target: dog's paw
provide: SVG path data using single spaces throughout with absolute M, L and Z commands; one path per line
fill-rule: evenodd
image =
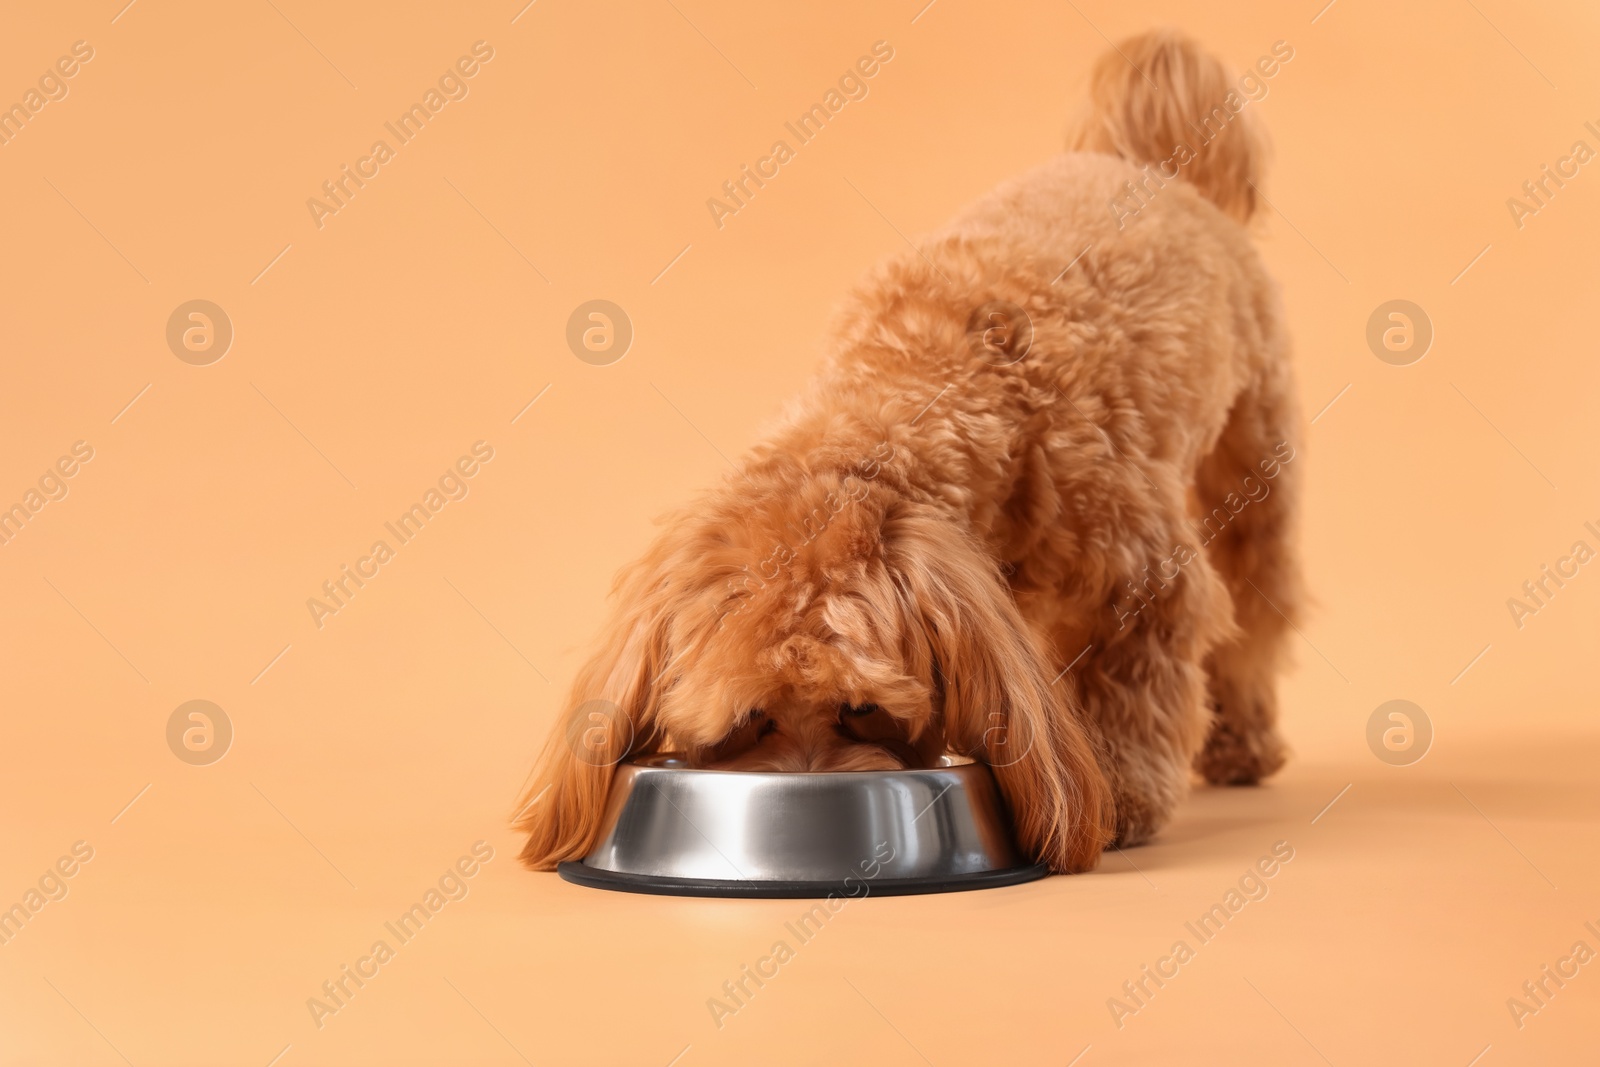
M 1226 720 L 1218 718 L 1215 722 L 1202 751 L 1196 759 L 1195 767 L 1207 782 L 1214 785 L 1255 785 L 1281 768 L 1287 759 L 1287 748 L 1272 730 L 1241 732 Z
M 1111 847 L 1118 848 L 1135 847 L 1149 842 L 1165 822 L 1174 802 L 1170 800 L 1164 804 L 1152 791 L 1139 789 L 1126 780 L 1114 784 L 1114 834 Z

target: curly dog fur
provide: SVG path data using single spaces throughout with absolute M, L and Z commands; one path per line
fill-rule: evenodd
M 650 751 L 681 751 L 698 767 L 778 770 L 886 769 L 927 765 L 949 750 L 993 765 L 1023 849 L 1058 872 L 1090 869 L 1107 843 L 1139 844 L 1164 826 L 1197 768 L 1212 783 L 1254 783 L 1283 764 L 1274 685 L 1287 629 L 1301 602 L 1292 542 L 1298 430 L 1284 324 L 1274 287 L 1246 233 L 1263 153 L 1249 116 L 1223 106 L 1231 87 L 1221 65 L 1183 38 L 1158 32 L 1127 41 L 1094 69 L 1088 105 L 1064 154 L 992 191 L 914 251 L 891 258 L 857 288 L 836 324 L 824 369 L 779 425 L 720 486 L 666 521 L 651 549 L 619 577 L 613 613 L 530 782 L 517 823 L 529 836 L 522 860 L 538 869 L 584 855 L 598 834 L 616 761 Z M 1172 156 L 1206 117 L 1221 131 L 1183 162 Z M 1136 214 L 1110 206 L 1138 189 Z

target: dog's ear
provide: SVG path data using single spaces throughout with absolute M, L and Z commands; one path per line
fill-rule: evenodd
M 1053 686 L 1043 645 L 1023 618 L 995 563 L 953 522 L 929 509 L 906 507 L 891 511 L 883 527 L 883 556 L 898 590 L 907 620 L 908 657 L 917 674 L 931 677 L 942 694 L 944 728 L 950 750 L 990 764 L 1007 802 L 1022 849 L 1058 873 L 1092 869 L 1112 833 L 1112 805 L 1109 790 L 1086 731 L 1062 688 Z
M 653 750 L 661 677 L 670 666 L 668 592 L 663 579 L 666 553 L 664 541 L 620 575 L 613 593 L 613 606 L 596 652 L 577 675 L 562 718 L 551 733 L 513 817 L 514 827 L 530 835 L 519 859 L 534 870 L 550 870 L 560 861 L 582 858 L 594 845 L 606 807 L 617 763 L 627 757 Z

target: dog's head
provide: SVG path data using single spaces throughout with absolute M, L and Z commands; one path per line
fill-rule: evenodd
M 673 518 L 646 556 L 622 574 L 601 649 L 579 674 L 567 717 L 551 737 L 517 819 L 529 837 L 523 860 L 540 869 L 584 854 L 594 844 L 616 763 L 630 756 L 673 750 L 702 768 L 761 771 L 889 770 L 931 766 L 948 751 L 991 764 L 1025 850 L 1060 871 L 1091 867 L 1108 836 L 1111 803 L 1096 758 L 1050 662 L 1020 615 L 998 568 L 957 524 L 929 505 L 913 503 L 865 476 L 872 467 L 823 478 L 780 469 Z

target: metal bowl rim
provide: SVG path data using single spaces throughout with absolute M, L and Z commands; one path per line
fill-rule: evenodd
M 950 754 L 941 757 L 941 765 L 927 768 L 906 768 L 884 771 L 814 771 L 798 772 L 776 771 L 748 771 L 661 765 L 667 761 L 675 761 L 683 758 L 678 753 L 663 753 L 620 761 L 617 769 L 630 768 L 636 770 L 687 776 L 737 776 L 743 779 L 792 782 L 817 781 L 862 783 L 883 780 L 892 781 L 901 776 L 939 774 L 954 774 L 962 776 L 973 773 L 979 773 L 978 769 L 991 770 L 988 765 L 968 757 Z

